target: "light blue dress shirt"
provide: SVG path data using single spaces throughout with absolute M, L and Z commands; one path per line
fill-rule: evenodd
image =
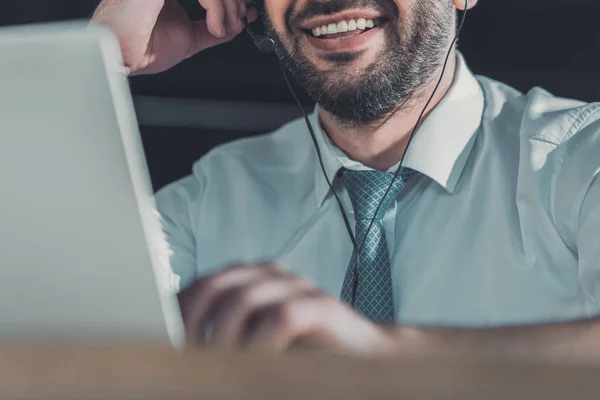
M 385 216 L 384 225 L 391 255 L 396 316 L 399 323 L 429 325 L 488 326 L 575 319 L 599 315 L 600 297 L 600 105 L 558 98 L 537 87 L 526 94 L 485 77 L 474 77 L 460 53 L 453 86 L 419 129 L 407 153 L 404 165 L 421 173 L 409 183 Z M 234 264 L 275 260 L 292 272 L 307 278 L 321 289 L 338 299 L 353 249 L 337 205 L 321 172 L 304 120 L 296 120 L 269 135 L 237 141 L 215 149 L 195 164 L 193 174 L 161 190 L 156 197 L 171 251 L 170 263 L 183 288 L 197 279 Z M 366 169 L 343 154 L 320 129 L 316 129 L 327 172 L 332 179 L 340 168 Z M 351 202 L 338 179 L 334 183 L 354 225 Z M 314 127 L 320 127 L 316 109 L 311 117 Z

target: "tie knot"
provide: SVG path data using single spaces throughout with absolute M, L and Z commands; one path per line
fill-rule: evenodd
M 394 174 L 385 172 L 375 171 L 356 171 L 344 169 L 341 172 L 341 179 L 349 194 L 354 209 L 355 219 L 382 219 L 386 212 L 404 188 L 404 183 L 415 172 L 404 168 L 394 181 Z M 377 208 L 381 202 L 381 206 L 377 213 Z M 389 192 L 385 195 L 389 187 Z

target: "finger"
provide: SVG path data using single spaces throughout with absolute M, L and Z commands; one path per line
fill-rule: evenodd
M 240 18 L 245 18 L 248 10 L 248 7 L 245 0 L 238 0 L 238 4 L 239 14 Z
M 243 29 L 243 24 L 240 12 L 239 0 L 223 0 L 225 7 L 228 30 L 232 31 L 236 34 L 239 34 Z
M 180 300 L 185 330 L 188 341 L 194 342 L 198 340 L 204 343 L 204 330 L 207 313 L 212 303 L 224 291 L 229 290 L 250 280 L 255 279 L 259 272 L 256 268 L 234 267 L 224 272 L 198 281 L 191 287 L 187 289 L 180 294 Z
M 193 44 L 188 55 L 187 56 L 188 58 L 206 49 L 231 41 L 236 35 L 228 34 L 225 36 L 220 38 L 214 35 L 209 31 L 206 20 L 202 20 L 200 21 L 194 21 L 192 25 L 194 32 Z
M 258 18 L 258 14 L 256 8 L 252 6 L 248 8 L 247 7 L 246 15 L 245 13 L 247 19 L 249 22 L 253 22 Z
M 207 12 L 206 21 L 209 32 L 213 35 L 218 38 L 223 38 L 227 35 L 226 24 L 226 12 L 225 7 L 222 0 L 198 0 L 200 4 Z
M 224 349 L 233 349 L 238 348 L 242 345 L 251 317 L 261 310 L 275 305 L 313 290 L 308 283 L 296 277 L 283 276 L 270 278 L 269 280 L 257 282 L 253 285 L 242 288 L 230 294 L 223 305 L 218 308 L 218 313 L 214 320 L 214 329 L 211 345 Z
M 374 324 L 358 314 L 346 305 L 319 292 L 312 292 L 284 304 L 275 306 L 255 319 L 255 328 L 246 343 L 247 348 L 254 351 L 279 353 L 290 350 L 316 350 L 332 352 L 351 352 L 357 355 L 387 355 L 394 354 L 397 350 L 395 339 L 390 333 L 390 326 L 382 326 Z
M 245 21 L 249 23 L 254 22 L 257 18 L 258 14 L 256 9 L 251 1 L 243 0 L 238 0 L 240 17 L 242 20 L 244 23 L 243 26 L 246 26 Z
M 198 281 L 191 287 L 183 291 L 179 296 L 187 339 L 193 342 L 199 340 L 204 341 L 204 334 L 203 330 L 209 317 L 208 313 L 214 301 L 218 299 L 221 294 L 242 285 L 247 285 L 252 282 L 259 279 L 264 279 L 265 274 L 269 273 L 270 269 L 263 266 L 251 267 L 248 266 L 244 267 L 237 266 L 229 269 L 221 273 Z
M 314 343 L 325 342 L 330 317 L 328 304 L 330 300 L 320 293 L 313 292 L 302 294 L 293 300 L 269 308 L 255 317 L 252 331 L 245 339 L 245 347 L 251 351 L 280 353 L 286 351 L 294 343 L 302 341 L 307 344 L 309 340 Z
M 248 0 L 238 0 L 240 9 L 240 14 L 242 18 L 246 18 L 248 22 L 253 22 L 257 19 L 258 15 L 257 9 L 256 8 L 253 2 Z

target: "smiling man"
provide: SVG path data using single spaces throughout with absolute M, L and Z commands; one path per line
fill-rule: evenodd
M 279 4 L 273 3 L 271 13 L 263 16 L 269 37 L 275 39 L 279 57 L 287 69 L 292 72 L 319 106 L 343 125 L 360 128 L 366 125 L 378 125 L 404 105 L 419 108 L 415 98 L 420 94 L 425 102 L 433 90 L 423 86 L 437 82 L 441 66 L 448 52 L 455 33 L 455 9 L 452 2 L 432 0 L 394 3 L 394 1 L 339 1 L 297 3 L 292 10 L 284 2 Z M 284 19 L 269 18 L 280 14 Z M 413 126 L 418 118 L 412 117 Z
M 109 26 L 117 34 L 129 74 L 158 73 L 205 49 L 232 39 L 243 30 L 243 17 L 253 20 L 259 15 L 275 44 L 277 57 L 318 104 L 308 120 L 315 133 L 314 144 L 304 120 L 293 121 L 272 134 L 222 145 L 197 162 L 190 176 L 163 189 L 156 197 L 172 251 L 171 264 L 181 281 L 180 301 L 190 343 L 201 342 L 227 349 L 255 349 L 281 352 L 299 344 L 335 351 L 375 354 L 411 352 L 570 355 L 600 355 L 600 187 L 600 105 L 558 98 L 538 88 L 525 94 L 484 77 L 475 77 L 453 44 L 460 9 L 474 6 L 477 1 L 454 0 L 265 0 L 255 9 L 242 0 L 199 0 L 208 13 L 206 21 L 191 22 L 175 0 L 103 0 L 93 18 Z

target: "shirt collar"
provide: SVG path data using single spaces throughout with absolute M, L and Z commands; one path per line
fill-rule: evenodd
M 403 163 L 405 167 L 415 170 L 433 179 L 449 193 L 453 193 L 464 168 L 475 139 L 475 135 L 480 125 L 484 107 L 484 95 L 479 83 L 468 67 L 461 53 L 457 51 L 457 65 L 454 80 L 449 90 L 444 97 L 423 122 L 413 138 L 408 149 Z M 331 141 L 322 128 L 318 116 L 318 105 L 309 117 L 314 128 L 317 141 L 321 152 L 326 173 L 332 184 L 337 173 L 342 167 L 357 170 L 370 170 L 366 166 L 349 158 Z M 319 165 L 315 177 L 315 191 L 319 206 L 324 201 L 330 189 Z M 391 169 L 397 169 L 397 165 Z

